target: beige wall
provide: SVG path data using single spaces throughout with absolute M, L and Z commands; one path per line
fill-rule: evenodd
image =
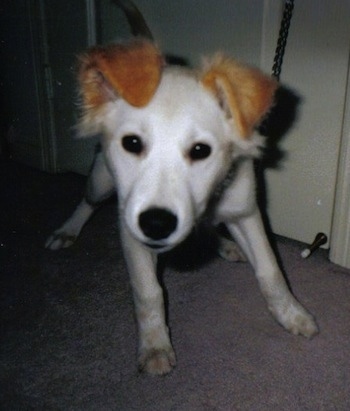
M 240 59 L 253 64 L 259 64 L 260 58 L 263 6 L 264 2 L 260 0 L 215 0 L 187 0 L 177 1 L 155 0 L 136 0 L 135 2 L 143 13 L 162 49 L 168 52 L 185 56 L 194 64 L 198 63 L 202 56 L 221 50 L 226 51 Z

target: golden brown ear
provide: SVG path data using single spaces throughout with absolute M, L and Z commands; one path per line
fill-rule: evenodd
M 98 113 L 100 108 L 106 103 L 120 97 L 135 107 L 141 107 L 146 105 L 150 100 L 154 94 L 158 86 L 160 80 L 163 63 L 163 59 L 157 47 L 151 42 L 144 40 L 135 40 L 126 44 L 116 44 L 103 47 L 96 47 L 92 48 L 86 53 L 79 57 L 79 67 L 78 80 L 84 113 L 91 120 Z M 83 121 L 89 121 L 87 117 Z
M 273 104 L 274 93 L 278 86 L 278 82 L 268 76 L 264 75 L 260 70 L 242 65 L 233 60 L 222 55 L 216 55 L 212 61 L 208 63 L 203 73 L 202 80 L 203 85 L 211 91 L 225 108 L 234 120 L 240 136 L 245 139 L 249 137 L 253 131 Z

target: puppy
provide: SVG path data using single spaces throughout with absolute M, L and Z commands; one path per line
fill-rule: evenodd
M 53 250 L 70 246 L 99 203 L 116 190 L 119 198 L 120 232 L 133 292 L 139 336 L 138 360 L 139 368 L 151 374 L 167 374 L 175 365 L 175 357 L 165 319 L 162 289 L 157 281 L 156 268 L 158 254 L 171 249 L 185 239 L 210 205 L 213 224 L 224 224 L 253 267 L 262 293 L 273 316 L 286 330 L 309 338 L 318 332 L 313 318 L 292 295 L 279 268 L 266 236 L 255 198 L 255 182 L 252 159 L 258 155 L 261 138 L 254 133 L 254 129 L 271 107 L 277 83 L 256 69 L 247 67 L 223 55 L 217 55 L 211 59 L 198 71 L 177 67 L 166 66 L 159 50 L 151 41 L 137 39 L 124 44 L 93 48 L 81 56 L 78 79 L 82 101 L 82 115 L 79 127 L 81 136 L 101 134 L 102 151 L 96 156 L 85 197 L 71 217 L 48 239 L 46 246 Z

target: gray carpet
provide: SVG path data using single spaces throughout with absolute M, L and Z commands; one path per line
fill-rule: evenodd
M 43 246 L 46 236 L 67 217 L 79 200 L 84 187 L 84 178 L 73 174 L 52 176 L 3 160 L 0 171 L 1 208 L 0 221 L 1 319 L 0 410 L 301 410 L 350 410 L 350 272 L 328 262 L 326 251 L 319 251 L 305 261 L 299 257 L 303 244 L 281 238 L 276 239 L 277 247 L 295 294 L 317 318 L 322 333 L 310 341 L 287 334 L 270 316 L 266 309 L 250 267 L 243 263 L 234 264 L 221 260 L 208 247 L 211 241 L 190 241 L 189 252 L 179 249 L 165 259 L 162 279 L 167 292 L 169 325 L 178 362 L 175 370 L 166 377 L 150 377 L 138 373 L 136 365 L 136 334 L 131 293 L 119 243 L 115 203 L 110 201 L 95 216 L 72 248 L 57 252 L 46 251 Z

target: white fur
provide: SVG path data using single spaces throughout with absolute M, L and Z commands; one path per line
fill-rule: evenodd
M 237 242 L 252 265 L 268 307 L 279 323 L 292 333 L 310 337 L 317 332 L 317 327 L 312 317 L 296 300 L 289 291 L 266 237 L 255 198 L 255 183 L 252 159 L 256 154 L 261 141 L 257 136 L 244 140 L 238 135 L 233 122 L 219 105 L 215 97 L 205 89 L 197 78 L 186 70 L 178 68 L 166 68 L 163 74 L 161 82 L 154 96 L 148 105 L 142 108 L 132 107 L 121 98 L 107 103 L 97 118 L 103 133 L 102 144 L 104 150 L 97 156 L 90 180 L 90 193 L 86 201 L 95 203 L 110 193 L 113 183 L 118 193 L 122 242 L 133 289 L 139 333 L 139 367 L 152 374 L 165 374 L 175 366 L 175 357 L 165 320 L 162 291 L 158 283 L 156 273 L 157 252 L 171 249 L 188 236 L 197 220 L 203 215 L 213 194 L 232 168 L 232 163 L 237 162 L 230 180 L 226 179 L 216 204 L 214 223 L 224 223 Z M 168 210 L 177 218 L 176 228 L 166 237 L 159 239 L 148 238 L 139 223 L 141 213 L 155 207 Z M 90 215 L 87 203 L 84 199 L 82 204 L 68 221 L 47 242 L 47 247 L 52 249 L 67 246 L 64 238 L 77 236 Z M 122 140 L 125 135 L 138 135 L 145 148 L 138 156 L 123 149 Z M 207 158 L 195 161 L 188 154 L 195 143 L 205 143 L 211 147 L 211 153 Z M 94 189 L 94 181 L 99 182 Z

